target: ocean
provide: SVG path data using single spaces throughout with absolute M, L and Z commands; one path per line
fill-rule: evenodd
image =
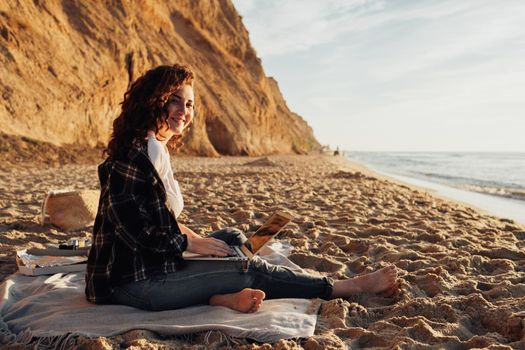
M 366 165 L 370 169 L 418 186 L 427 187 L 453 199 L 459 200 L 473 205 L 496 215 L 513 219 L 525 224 L 525 153 L 502 153 L 414 152 L 344 152 L 345 156 L 349 159 Z

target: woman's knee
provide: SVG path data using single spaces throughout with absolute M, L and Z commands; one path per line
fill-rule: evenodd
M 223 241 L 230 245 L 241 245 L 243 244 L 248 240 L 244 233 L 240 230 L 232 227 L 228 227 L 211 233 L 207 236 L 222 240 Z

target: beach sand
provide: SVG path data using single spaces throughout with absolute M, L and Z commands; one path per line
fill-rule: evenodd
M 173 157 L 173 169 L 184 193 L 185 209 L 179 220 L 201 234 L 227 226 L 253 231 L 275 210 L 287 210 L 296 217 L 278 237 L 292 243 L 295 248 L 290 259 L 312 273 L 326 275 L 338 280 L 393 264 L 399 268 L 401 287 L 394 295 L 362 295 L 343 300 L 322 301 L 316 333 L 312 338 L 297 340 L 283 340 L 273 344 L 256 344 L 243 339 L 236 341 L 234 347 L 242 349 L 302 349 L 377 348 L 469 349 L 474 348 L 521 349 L 525 340 L 525 227 L 505 219 L 501 219 L 380 176 L 342 158 L 323 155 L 275 156 L 263 158 L 229 157 L 215 158 Z M 95 165 L 44 166 L 26 163 L 3 169 L 0 174 L 0 272 L 2 281 L 16 270 L 15 249 L 31 247 L 43 247 L 45 243 L 63 241 L 72 236 L 91 235 L 90 228 L 72 233 L 39 224 L 40 207 L 47 190 L 60 188 L 99 189 Z M 227 348 L 230 343 L 218 334 L 204 339 L 204 334 L 164 339 L 150 332 L 134 331 L 121 336 L 95 339 L 79 338 L 77 344 L 89 349 L 128 347 L 155 349 L 174 348 Z

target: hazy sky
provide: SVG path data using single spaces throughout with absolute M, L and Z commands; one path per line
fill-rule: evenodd
M 395 151 L 525 151 L 525 0 L 439 0 L 431 1 L 303 0 L 233 0 L 250 34 L 250 40 L 262 62 L 267 75 L 276 78 L 289 107 L 306 119 L 321 143 L 348 150 Z

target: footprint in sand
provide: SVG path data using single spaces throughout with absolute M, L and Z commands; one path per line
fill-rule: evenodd
M 431 321 L 443 323 L 454 323 L 458 322 L 458 315 L 452 306 L 446 304 L 442 301 L 438 299 L 438 301 L 431 300 L 427 298 L 417 298 L 404 304 L 396 305 L 394 309 L 390 314 L 390 316 L 408 317 L 421 316 Z
M 492 302 L 499 299 L 504 298 L 508 298 L 512 297 L 512 294 L 508 287 L 503 285 L 504 286 L 498 286 L 487 291 L 482 293 L 483 297 L 488 300 Z
M 346 256 L 345 252 L 340 249 L 337 245 L 332 242 L 326 242 L 320 247 L 319 251 L 323 254 L 327 254 L 331 256 Z
M 352 261 L 346 263 L 347 268 L 351 271 L 355 273 L 360 273 L 366 270 L 366 264 L 368 261 L 367 257 L 362 256 Z
M 414 281 L 419 288 L 424 291 L 427 296 L 433 297 L 439 294 L 442 294 L 444 290 L 446 290 L 445 286 L 446 284 L 442 277 L 435 274 L 430 273 L 420 276 L 415 276 Z
M 319 314 L 328 324 L 330 328 L 342 328 L 347 327 L 344 320 L 348 317 L 349 309 L 350 304 L 346 301 L 340 298 L 339 298 L 324 302 L 323 302 L 320 309 Z
M 344 264 L 325 258 L 312 255 L 308 255 L 300 253 L 294 253 L 289 256 L 289 259 L 293 262 L 304 268 L 307 268 L 321 272 L 336 272 L 345 269 L 346 267 Z
M 340 247 L 343 246 L 347 245 L 350 241 L 351 240 L 347 237 L 342 235 L 336 234 L 327 234 L 325 237 L 325 241 L 328 242 L 332 242 L 338 246 Z
M 493 248 L 495 249 L 483 250 L 477 251 L 476 254 L 480 255 L 494 259 L 503 259 L 518 260 L 525 259 L 525 252 L 514 250 L 505 247 Z
M 514 262 L 510 260 L 506 259 L 491 259 L 491 260 L 484 262 L 481 267 L 483 271 L 484 271 L 488 274 L 493 275 L 498 275 L 514 271 L 516 266 Z

